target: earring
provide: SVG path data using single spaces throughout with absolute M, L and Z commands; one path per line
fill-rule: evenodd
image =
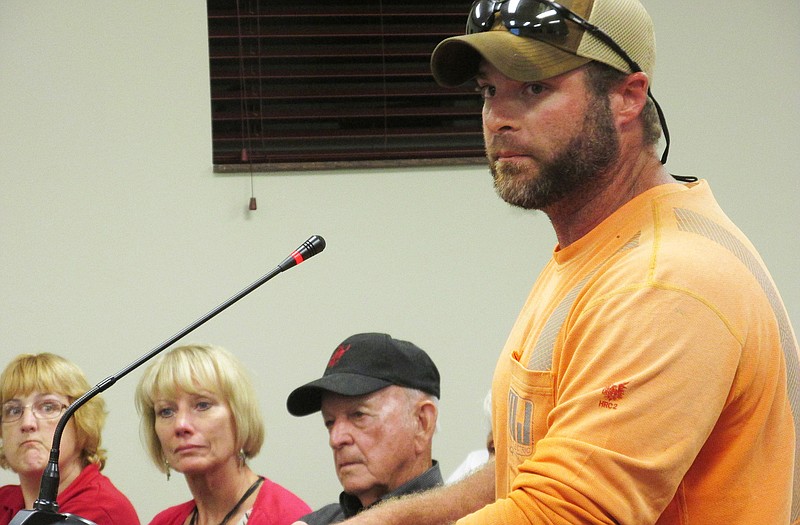
M 239 462 L 239 466 L 240 468 L 245 466 L 246 456 L 244 449 L 240 449 L 238 456 Z
M 169 463 L 165 460 L 166 471 L 166 475 L 167 481 L 169 481 L 171 476 L 171 471 Z

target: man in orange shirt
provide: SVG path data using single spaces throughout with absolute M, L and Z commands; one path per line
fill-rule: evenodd
M 800 522 L 800 472 L 797 449 L 800 396 L 797 340 L 775 285 L 754 247 L 718 206 L 706 181 L 671 176 L 664 167 L 669 145 L 664 117 L 651 92 L 655 59 L 655 40 L 651 19 L 638 0 L 531 0 L 477 0 L 470 11 L 466 35 L 449 38 L 437 46 L 431 60 L 434 78 L 445 87 L 474 81 L 484 101 L 482 117 L 487 157 L 498 194 L 511 205 L 546 212 L 559 241 L 533 288 L 499 358 L 493 381 L 493 427 L 497 460 L 461 483 L 381 506 L 356 518 L 356 523 L 441 523 L 463 518 L 458 523 L 659 524 L 691 525 Z M 668 142 L 660 159 L 657 150 L 662 131 Z

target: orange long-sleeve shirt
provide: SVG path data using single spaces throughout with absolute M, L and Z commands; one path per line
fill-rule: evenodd
M 463 525 L 478 523 L 598 523 L 694 525 L 754 523 L 787 524 L 800 514 L 800 481 L 797 456 L 800 401 L 797 341 L 772 279 L 752 245 L 718 207 L 706 182 L 687 185 L 669 184 L 653 188 L 622 207 L 589 234 L 563 250 L 557 249 L 535 284 L 498 360 L 493 385 L 497 502 L 458 522 Z

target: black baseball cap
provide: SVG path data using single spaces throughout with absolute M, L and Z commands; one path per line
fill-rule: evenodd
M 287 399 L 287 409 L 294 416 L 304 416 L 320 410 L 322 394 L 326 391 L 346 396 L 356 396 L 365 395 L 393 385 L 411 388 L 423 391 L 440 398 L 440 376 L 437 368 L 429 356 L 422 349 L 410 342 L 396 339 L 385 333 L 361 333 L 349 337 L 340 344 L 331 355 L 322 377 L 295 389 Z

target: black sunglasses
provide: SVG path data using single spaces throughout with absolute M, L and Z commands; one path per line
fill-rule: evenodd
M 567 20 L 571 21 L 603 42 L 625 61 L 634 73 L 642 71 L 641 67 L 603 30 L 553 0 L 476 0 L 471 7 L 466 27 L 466 35 L 488 31 L 493 27 L 496 13 L 500 13 L 502 22 L 509 32 L 517 36 L 537 38 L 546 35 L 563 36 L 568 34 Z M 656 108 L 666 144 L 661 159 L 662 164 L 666 163 L 669 151 L 670 141 L 669 133 L 662 109 L 648 87 L 648 95 Z M 672 175 L 679 180 L 683 179 Z

